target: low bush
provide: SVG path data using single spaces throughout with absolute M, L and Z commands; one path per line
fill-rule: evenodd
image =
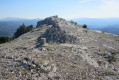
M 18 28 L 17 29 L 17 30 L 14 34 L 14 38 L 17 38 L 22 35 L 34 29 L 33 26 L 34 25 L 31 25 L 27 27 L 23 24 Z
M 113 56 L 111 57 L 109 57 L 108 60 L 110 62 L 116 62 L 116 58 Z
M 85 24 L 84 23 L 83 28 L 87 28 L 87 25 Z
M 13 39 L 11 37 L 1 36 L 0 37 L 0 44 L 3 43 L 11 41 Z

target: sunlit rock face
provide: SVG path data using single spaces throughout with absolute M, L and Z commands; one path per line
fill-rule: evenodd
M 59 18 L 57 17 L 59 16 L 53 16 L 48 18 L 47 18 L 42 21 L 39 21 L 37 24 L 37 29 L 39 27 L 48 26 L 46 25 L 51 25 L 51 27 L 47 29 L 45 33 L 41 36 L 39 37 L 42 38 L 46 38 L 47 42 L 50 43 L 56 42 L 57 43 L 75 43 L 76 41 L 76 37 L 68 33 L 72 32 L 70 30 L 74 28 L 72 27 L 76 27 L 79 26 L 80 29 L 80 26 L 78 25 L 76 25 L 78 24 L 72 21 L 68 21 L 70 22 L 63 20 L 65 19 Z
M 44 25 L 48 25 L 57 26 L 64 27 L 68 27 L 71 26 L 69 27 L 74 26 L 80 26 L 76 24 L 78 23 L 71 21 L 66 21 L 65 19 L 59 18 L 57 17 L 59 16 L 53 16 L 51 17 L 45 18 L 44 20 L 37 22 L 37 26 L 35 27 L 39 28 L 37 27 L 42 27 Z

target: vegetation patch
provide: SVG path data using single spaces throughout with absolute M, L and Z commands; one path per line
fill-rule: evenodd
M 0 44 L 3 43 L 11 41 L 13 39 L 11 37 L 1 36 L 0 37 Z
M 108 75 L 106 76 L 111 75 L 117 75 L 117 73 L 113 71 L 107 70 L 104 72 L 103 71 L 103 75 Z
M 33 30 L 33 28 L 34 30 L 33 25 L 31 25 L 27 27 L 23 24 L 21 24 L 23 25 L 18 28 L 17 29 L 17 30 L 14 34 L 14 38 L 17 38 L 22 35 L 28 32 Z
M 85 24 L 84 23 L 83 28 L 87 28 L 87 25 Z
M 105 64 L 105 62 L 101 60 L 97 61 L 97 62 L 100 66 Z
M 112 56 L 108 58 L 108 61 L 111 62 L 116 62 L 116 58 L 113 56 Z
M 61 77 L 57 75 L 53 77 L 55 78 L 53 79 L 58 79 L 59 80 Z

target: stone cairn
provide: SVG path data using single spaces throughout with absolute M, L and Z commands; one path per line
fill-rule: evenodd
M 48 43 L 55 43 L 53 42 L 58 43 L 76 43 L 77 39 L 75 36 L 71 35 L 67 32 L 70 32 L 68 30 L 70 29 L 65 29 L 69 27 L 70 28 L 73 24 L 73 26 L 76 25 L 74 26 L 78 25 L 74 22 L 73 21 L 69 22 L 68 22 L 61 18 L 58 18 L 58 16 L 54 16 L 50 17 L 38 22 L 37 25 L 37 27 L 42 27 L 42 25 L 51 25 L 51 27 L 46 30 L 45 33 L 44 33 L 40 36 L 38 40 L 40 40 L 40 44 L 43 45 L 47 42 Z M 67 26 L 66 28 L 64 27 Z

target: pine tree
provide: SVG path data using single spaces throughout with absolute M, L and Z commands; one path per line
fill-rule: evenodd
M 17 27 L 17 30 L 14 34 L 14 38 L 17 38 L 26 32 L 26 27 L 24 23 L 23 22 L 22 27 L 21 25 L 18 29 Z
M 14 38 L 17 38 L 23 34 L 24 34 L 34 29 L 33 26 L 34 25 L 31 25 L 27 27 L 26 27 L 24 23 L 17 29 L 17 30 L 14 34 Z

